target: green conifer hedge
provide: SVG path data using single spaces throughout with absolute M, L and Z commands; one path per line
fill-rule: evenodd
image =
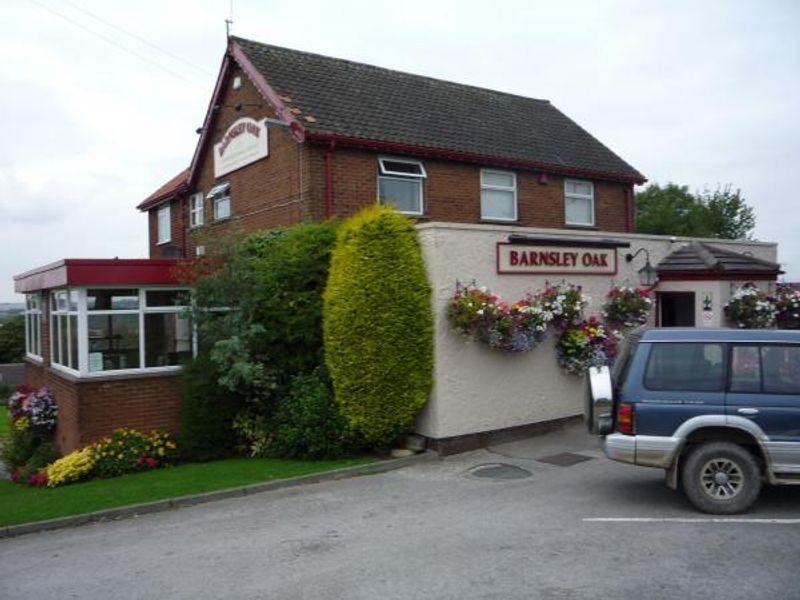
M 334 387 L 336 403 L 350 430 L 368 444 L 378 447 L 388 447 L 411 426 L 415 417 L 427 400 L 432 384 L 433 356 L 433 318 L 431 304 L 431 293 L 416 232 L 411 221 L 387 207 L 376 206 L 365 209 L 341 226 L 332 256 L 328 282 L 324 293 L 323 328 L 326 362 Z

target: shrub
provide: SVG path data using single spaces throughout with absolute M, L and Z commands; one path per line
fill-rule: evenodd
M 336 403 L 349 428 L 368 443 L 381 447 L 388 446 L 411 426 L 415 417 L 428 398 L 432 383 L 433 354 L 433 321 L 430 302 L 431 290 L 428 283 L 416 232 L 411 221 L 387 207 L 375 206 L 366 209 L 350 219 L 341 227 L 332 257 L 329 277 L 324 296 L 324 337 L 327 366 L 334 385 Z
M 26 418 L 16 420 L 12 425 L 7 438 L 2 443 L 2 447 L 0 450 L 0 457 L 5 464 L 11 469 L 21 470 L 26 465 L 37 450 L 43 443 L 41 437 L 29 429 Z
M 233 419 L 244 404 L 243 399 L 240 395 L 233 393 L 219 385 L 216 366 L 210 359 L 208 353 L 200 353 L 197 358 L 185 364 L 183 375 L 183 390 L 180 415 L 181 423 L 179 442 L 182 459 L 193 461 L 206 461 L 231 455 L 236 447 L 237 437 L 233 429 Z
M 311 459 L 337 458 L 346 454 L 348 449 L 343 421 L 336 409 L 330 384 L 321 374 L 315 373 L 311 375 L 299 375 L 292 380 L 289 394 L 279 402 L 269 427 L 273 434 L 265 455 L 277 457 Z
M 100 441 L 93 445 L 94 456 L 93 475 L 100 477 L 113 477 L 136 471 L 150 469 L 173 463 L 177 453 L 177 446 L 166 433 L 154 431 L 147 435 L 132 429 L 121 428 L 113 431 L 111 436 Z
M 0 323 L 0 364 L 18 362 L 22 360 L 25 352 L 25 319 L 23 315 L 18 315 L 4 323 Z
M 88 446 L 80 450 L 75 451 L 56 461 L 49 465 L 44 471 L 47 478 L 47 487 L 54 487 L 82 480 L 90 477 L 93 472 L 97 458 L 97 452 L 95 446 Z

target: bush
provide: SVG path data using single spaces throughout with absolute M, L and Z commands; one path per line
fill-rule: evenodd
M 124 428 L 120 428 L 113 431 L 111 436 L 100 441 L 93 445 L 94 451 L 94 462 L 92 475 L 100 477 L 113 477 L 137 471 L 150 469 L 173 463 L 177 453 L 175 443 L 171 441 L 167 433 L 154 431 L 149 434 L 144 434 L 135 430 Z
M 23 418 L 13 423 L 8 436 L 2 443 L 2 447 L 0 450 L 0 457 L 5 464 L 12 470 L 18 470 L 23 469 L 38 449 L 44 442 L 38 434 L 28 428 L 26 419 Z
M 375 206 L 366 209 L 349 220 L 341 227 L 332 257 L 329 277 L 324 296 L 324 337 L 327 366 L 334 385 L 336 403 L 349 428 L 366 442 L 378 447 L 387 447 L 412 426 L 414 418 L 427 400 L 432 384 L 433 354 L 433 322 L 429 286 L 415 229 L 411 221 L 387 207 Z
M 4 323 L 0 323 L 0 364 L 5 363 L 12 363 L 21 361 L 25 353 L 25 319 L 23 315 L 18 315 Z
M 279 402 L 269 428 L 274 433 L 267 448 L 266 456 L 309 459 L 324 459 L 337 458 L 346 454 L 348 449 L 343 421 L 337 411 L 329 381 L 316 373 L 311 375 L 299 375 L 292 380 L 289 394 Z
M 78 481 L 89 478 L 93 473 L 97 459 L 97 453 L 94 446 L 88 446 L 80 450 L 75 451 L 56 461 L 51 464 L 44 470 L 47 480 L 47 487 L 54 487 Z
M 220 386 L 216 366 L 210 359 L 207 353 L 202 353 L 185 365 L 183 375 L 183 391 L 180 416 L 181 422 L 179 441 L 183 460 L 202 462 L 224 457 L 234 453 L 237 441 L 237 437 L 233 429 L 233 419 L 244 404 L 242 397 Z

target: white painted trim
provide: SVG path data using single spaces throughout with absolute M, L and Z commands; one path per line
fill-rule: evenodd
M 423 162 L 419 160 L 402 158 L 397 158 L 389 156 L 378 156 L 379 171 L 382 176 L 391 176 L 405 178 L 423 179 L 428 177 Z M 393 171 L 386 168 L 384 161 L 415 165 L 419 166 L 420 170 L 419 174 L 408 173 L 399 171 Z
M 162 245 L 171 242 L 171 204 L 167 203 L 156 210 L 157 222 L 157 245 Z M 166 213 L 166 227 L 165 231 L 162 231 L 162 215 Z
M 395 207 L 397 211 L 401 214 L 416 216 L 422 216 L 425 214 L 424 195 L 424 190 L 423 179 L 418 177 L 402 177 L 378 175 L 376 188 L 377 204 L 384 205 L 385 203 L 381 201 L 380 194 L 380 179 L 402 181 L 408 183 L 417 184 L 419 187 L 419 212 L 411 211 L 406 211 L 400 210 Z
M 200 191 L 189 196 L 189 229 L 195 229 L 204 225 L 205 221 L 205 195 Z M 197 200 L 199 200 L 199 207 L 194 206 Z M 199 216 L 197 222 L 193 222 L 198 214 Z

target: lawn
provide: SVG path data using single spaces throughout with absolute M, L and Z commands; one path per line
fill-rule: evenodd
M 100 479 L 50 489 L 0 482 L 0 527 L 73 515 L 126 505 L 218 490 L 250 484 L 311 474 L 372 462 L 368 457 L 324 461 L 312 461 L 269 459 L 230 459 L 206 463 L 188 464 L 109 479 Z

